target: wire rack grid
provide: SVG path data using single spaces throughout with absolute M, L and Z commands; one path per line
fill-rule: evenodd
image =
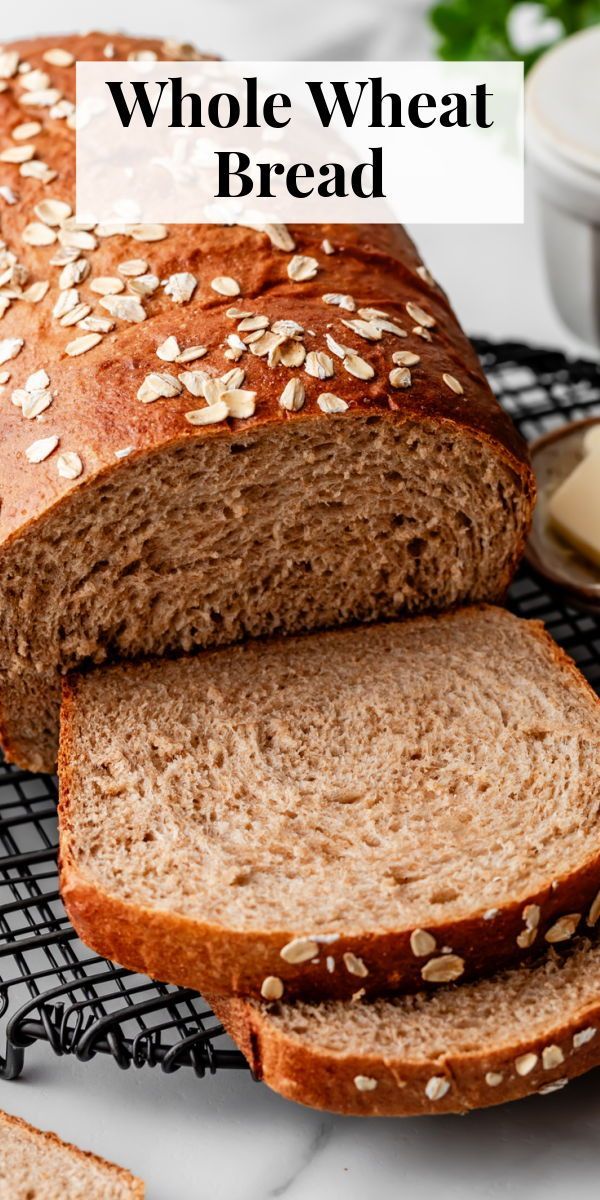
M 206 1003 L 193 991 L 169 986 L 128 972 L 84 948 L 69 923 L 59 897 L 57 871 L 56 784 L 52 777 L 29 774 L 0 762 L 0 1066 L 0 1075 L 12 1080 L 22 1072 L 26 1049 L 37 1041 L 47 1043 L 57 1056 L 71 1054 L 86 1062 L 98 1054 L 110 1054 L 120 1068 L 158 1066 L 168 1074 L 186 1065 L 201 1078 L 220 1069 L 246 1068 L 244 1057 L 232 1046 Z M 600 372 L 596 363 L 566 359 L 562 354 L 517 344 L 495 344 L 480 340 L 475 342 L 494 392 L 528 440 L 569 421 L 600 413 Z M 509 605 L 518 615 L 542 619 L 555 639 L 566 649 L 595 688 L 600 690 L 600 629 L 594 617 L 561 604 L 524 566 L 511 588 Z

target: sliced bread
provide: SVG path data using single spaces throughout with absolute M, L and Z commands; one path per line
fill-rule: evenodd
M 53 1133 L 39 1130 L 20 1119 L 0 1111 L 0 1200 L 143 1200 L 145 1189 L 143 1182 L 128 1171 L 62 1140 Z
M 60 764 L 60 825 L 63 899 L 83 942 L 118 962 L 156 977 L 224 995 L 348 998 L 359 988 L 372 995 L 473 977 L 572 936 L 576 929 L 596 920 L 600 906 L 599 798 L 600 702 L 539 623 L 522 621 L 501 609 L 481 606 L 442 616 L 239 646 L 189 659 L 109 668 L 70 678 L 65 689 Z
M 282 1095 L 309 1106 L 347 1114 L 401 1116 L 463 1111 L 556 1090 L 570 1079 L 600 1064 L 600 947 L 581 940 L 563 959 L 554 951 L 537 962 L 482 980 L 420 994 L 366 1002 L 280 1003 L 269 1006 L 239 998 L 209 998 L 212 1007 L 241 1048 L 257 1076 Z

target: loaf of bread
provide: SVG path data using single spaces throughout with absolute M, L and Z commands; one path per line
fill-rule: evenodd
M 463 980 L 568 939 L 600 912 L 598 784 L 600 701 L 539 624 L 520 620 L 502 609 L 482 606 L 450 614 L 312 635 L 255 641 L 182 660 L 105 667 L 67 680 L 63 712 L 60 760 L 61 891 L 70 918 L 85 943 L 109 958 L 154 977 L 222 995 L 347 997 Z
M 3 389 L 0 448 L 0 722 L 2 743 L 8 758 L 32 769 L 51 769 L 55 764 L 61 674 L 80 664 L 229 643 L 248 635 L 305 630 L 501 597 L 514 571 L 528 530 L 535 486 L 524 445 L 496 401 L 446 299 L 402 229 L 382 226 L 219 227 L 83 227 L 74 222 L 74 59 L 188 56 L 190 48 L 94 33 L 80 38 L 42 39 L 5 48 L 0 57 L 1 273 L 0 385 Z
M 277 1003 L 267 1007 L 248 1000 L 208 997 L 212 1007 L 245 1054 L 256 1075 L 283 1096 L 313 1107 L 351 1115 L 406 1116 L 466 1111 L 532 1095 L 550 1093 L 600 1063 L 600 947 L 583 941 L 563 958 L 555 952 L 535 964 L 471 983 L 448 987 L 437 992 L 369 1002 Z
M 0 1111 L 0 1200 L 98 1200 L 143 1200 L 145 1190 L 143 1182 L 128 1171 L 61 1140 L 53 1133 L 38 1130 L 20 1119 Z

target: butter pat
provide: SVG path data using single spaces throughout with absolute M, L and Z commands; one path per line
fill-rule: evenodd
M 600 566 L 600 449 L 587 454 L 552 496 L 549 503 L 549 514 L 552 522 L 559 532 L 578 550 L 588 559 Z

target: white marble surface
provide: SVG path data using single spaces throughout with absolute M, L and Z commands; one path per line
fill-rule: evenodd
M 598 1192 L 600 1099 L 598 1072 L 556 1094 L 469 1116 L 404 1121 L 341 1119 L 304 1110 L 276 1097 L 241 1072 L 223 1073 L 199 1083 L 187 1068 L 170 1078 L 149 1070 L 121 1073 L 111 1061 L 98 1059 L 87 1065 L 56 1057 L 39 1044 L 27 1051 L 24 1077 L 15 1083 L 0 1082 L 0 1106 L 128 1166 L 147 1180 L 148 1200 L 328 1200 L 332 1195 L 344 1200 L 525 1200 L 589 1200 Z M 25 5 L 2 5 L 2 39 L 97 24 L 189 38 L 233 57 L 425 57 L 430 44 L 419 15 L 419 0 L 228 0 L 150 2 L 104 0 L 101 7 L 72 0 L 29 0 Z M 436 274 L 446 286 L 466 327 L 475 333 L 579 349 L 557 321 L 547 297 L 537 244 L 535 214 L 530 202 L 524 227 L 421 227 L 412 231 Z

